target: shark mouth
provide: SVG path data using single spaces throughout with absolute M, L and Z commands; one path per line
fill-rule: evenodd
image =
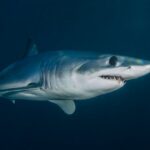
M 104 79 L 111 80 L 113 80 L 121 82 L 125 82 L 125 79 L 123 77 L 119 76 L 105 75 L 101 75 L 100 77 Z

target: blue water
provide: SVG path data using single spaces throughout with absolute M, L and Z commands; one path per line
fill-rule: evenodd
M 99 52 L 100 54 L 111 53 L 132 56 L 150 60 L 150 2 L 147 0 L 128 0 L 124 1 L 118 0 L 77 0 L 73 1 L 69 0 L 6 0 L 0 2 L 0 70 L 16 60 L 21 59 L 26 52 L 26 42 L 30 36 L 37 44 L 40 52 L 63 49 L 93 51 Z M 137 80 L 131 81 L 123 88 L 113 93 L 106 95 L 87 101 L 77 103 L 77 109 L 75 114 L 71 116 L 65 115 L 58 107 L 47 102 L 37 102 L 17 101 L 15 105 L 5 99 L 1 99 L 0 104 L 0 150 L 41 150 L 68 149 L 70 150 L 77 149 L 121 150 L 150 150 L 150 75 Z

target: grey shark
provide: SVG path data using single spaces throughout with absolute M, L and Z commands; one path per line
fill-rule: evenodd
M 80 100 L 84 100 L 88 99 L 117 90 L 124 86 L 127 81 L 133 79 L 143 76 L 150 73 L 150 61 L 143 60 L 139 59 L 116 55 L 102 55 L 94 56 L 88 55 L 84 56 L 84 55 L 77 54 L 70 52 L 70 54 L 61 52 L 47 52 L 39 54 L 35 44 L 33 44 L 30 48 L 27 56 L 23 59 L 12 64 L 5 69 L 1 71 L 0 76 L 0 96 L 9 99 L 14 102 L 16 100 L 27 100 L 44 101 L 48 101 L 57 104 L 65 113 L 69 114 L 73 114 L 75 111 L 75 101 Z

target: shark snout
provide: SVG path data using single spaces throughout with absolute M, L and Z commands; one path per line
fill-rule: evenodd
M 122 76 L 125 80 L 129 80 L 134 79 L 141 77 L 150 73 L 150 64 L 146 64 L 148 65 L 144 65 L 138 66 L 139 65 L 135 66 L 131 66 L 127 67 L 127 69 L 126 70 L 122 72 Z

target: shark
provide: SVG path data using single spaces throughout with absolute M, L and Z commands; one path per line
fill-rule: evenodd
M 79 52 L 63 52 L 61 51 L 57 52 L 47 51 L 39 54 L 36 44 L 33 43 L 29 46 L 27 55 L 23 58 L 11 64 L 0 72 L 0 97 L 8 99 L 15 103 L 16 100 L 48 101 L 57 105 L 67 114 L 70 115 L 74 113 L 76 109 L 75 101 L 92 99 L 92 98 L 115 91 L 121 88 L 130 80 L 138 78 L 150 73 L 150 61 L 141 59 L 124 56 L 110 54 L 102 55 L 94 55 L 88 54 L 86 55 Z

